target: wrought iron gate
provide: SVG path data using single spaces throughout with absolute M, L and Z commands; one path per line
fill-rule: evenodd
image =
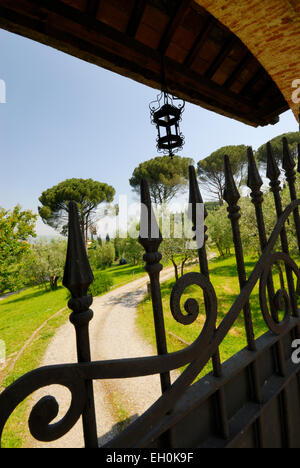
M 72 311 L 70 318 L 76 330 L 78 364 L 60 365 L 38 369 L 19 379 L 0 395 L 0 435 L 11 414 L 20 402 L 40 388 L 53 384 L 59 384 L 69 389 L 72 395 L 72 402 L 66 415 L 58 423 L 50 424 L 58 414 L 58 404 L 52 396 L 45 397 L 34 406 L 29 417 L 29 426 L 32 436 L 41 441 L 48 442 L 63 437 L 82 416 L 86 447 L 98 447 L 93 388 L 93 380 L 124 378 L 160 374 L 162 395 L 144 414 L 105 446 L 110 448 L 155 447 L 191 448 L 202 447 L 300 447 L 300 365 L 294 364 L 291 359 L 293 340 L 300 337 L 300 319 L 294 280 L 300 281 L 300 271 L 290 256 L 286 227 L 289 217 L 293 215 L 298 246 L 300 251 L 300 222 L 295 185 L 296 177 L 295 164 L 285 139 L 283 145 L 283 166 L 291 198 L 290 204 L 283 210 L 280 192 L 280 171 L 269 144 L 267 170 L 278 220 L 271 236 L 267 239 L 262 206 L 263 202 L 262 181 L 257 169 L 252 150 L 248 151 L 249 166 L 248 181 L 256 214 L 258 232 L 262 254 L 248 279 L 246 274 L 239 221 L 241 215 L 238 203 L 240 196 L 234 181 L 229 159 L 225 157 L 225 197 L 232 228 L 240 293 L 221 323 L 217 327 L 218 301 L 210 279 L 205 245 L 198 250 L 200 273 L 187 273 L 175 283 L 170 300 L 171 311 L 175 320 L 186 325 L 192 324 L 200 313 L 198 303 L 192 298 L 187 300 L 182 311 L 181 298 L 188 285 L 197 285 L 203 290 L 206 319 L 203 329 L 193 344 L 178 352 L 168 354 L 159 278 L 161 269 L 159 247 L 163 237 L 151 237 L 154 222 L 148 187 L 144 180 L 141 185 L 141 202 L 148 207 L 148 234 L 139 240 L 146 252 L 144 257 L 150 280 L 158 356 L 96 362 L 91 362 L 88 326 L 93 314 L 90 308 L 93 299 L 86 294 L 93 277 L 88 261 L 79 224 L 76 203 L 70 202 L 69 227 L 69 240 L 64 283 L 73 296 L 68 305 Z M 241 313 L 243 313 L 248 346 L 225 363 L 221 363 L 219 347 Z M 251 292 L 259 284 L 260 309 L 269 331 L 260 338 L 255 339 L 251 308 Z M 190 200 L 194 227 L 196 225 L 197 204 L 202 202 L 196 176 L 195 169 L 190 167 Z M 271 267 L 280 261 L 285 265 L 287 286 L 275 291 Z M 214 372 L 193 384 L 196 378 L 211 358 Z M 186 366 L 186 368 L 172 385 L 170 379 L 170 371 Z M 282 251 L 274 251 L 279 241 Z M 278 314 L 285 315 L 281 321 Z

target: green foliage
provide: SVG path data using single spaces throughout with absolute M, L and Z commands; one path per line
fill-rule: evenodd
M 66 240 L 56 239 L 51 239 L 49 242 L 43 239 L 34 243 L 31 247 L 25 259 L 22 271 L 26 284 L 33 285 L 45 285 L 50 284 L 51 289 L 57 289 L 57 283 L 60 278 L 62 278 L 66 258 L 67 244 Z
M 222 204 L 218 209 L 214 211 L 210 211 L 206 220 L 206 224 L 208 228 L 208 244 L 213 247 L 216 247 L 218 251 L 220 256 L 224 256 L 225 254 L 229 254 L 233 244 L 231 225 L 229 220 L 226 206 Z
M 129 182 L 134 191 L 139 194 L 140 192 L 140 184 L 142 179 L 146 179 L 149 185 L 150 193 L 153 202 L 161 205 L 168 202 L 184 189 L 186 188 L 188 181 L 188 167 L 193 164 L 193 160 L 189 158 L 183 158 L 175 155 L 172 159 L 168 156 L 154 158 L 140 164 L 134 171 L 132 177 Z
M 186 263 L 195 259 L 197 255 L 197 251 L 188 248 L 188 240 L 184 238 L 168 238 L 164 239 L 159 249 L 160 252 L 165 263 L 171 262 L 173 264 L 176 281 L 177 279 L 178 281 L 179 275 L 183 276 L 184 272 L 184 268 Z
M 100 295 L 106 292 L 108 292 L 113 285 L 113 281 L 111 277 L 108 275 L 102 272 L 95 274 L 95 278 L 93 283 L 92 284 L 89 289 L 89 294 L 90 294 L 95 297 Z
M 127 263 L 134 265 L 144 264 L 143 263 L 143 256 L 145 252 L 144 251 L 142 247 L 139 243 L 137 239 L 134 239 L 129 237 L 125 239 L 121 239 L 120 248 L 119 252 L 121 253 L 121 257 L 126 259 Z
M 120 259 L 121 253 L 120 251 L 121 247 L 121 240 L 119 236 L 116 236 L 113 240 L 115 251 L 115 260 L 116 260 Z
M 194 234 L 191 223 L 185 224 L 189 218 L 186 212 L 186 216 L 182 213 L 170 213 L 164 208 L 161 215 L 170 220 L 170 232 L 168 232 L 168 236 L 163 236 L 164 240 L 160 246 L 159 250 L 162 255 L 163 263 L 172 263 L 174 267 L 175 276 L 178 280 L 180 273 L 182 277 L 184 273 L 184 268 L 187 262 L 194 260 L 197 255 L 197 251 L 193 248 L 197 246 L 193 246 L 191 242 Z M 163 224 L 159 227 L 163 233 Z M 188 236 L 188 229 L 190 229 L 190 239 Z M 160 223 L 161 225 L 161 218 L 158 218 Z
M 30 247 L 28 240 L 31 237 L 35 237 L 35 225 L 37 217 L 30 210 L 22 211 L 20 206 L 16 206 L 11 212 L 0 208 L 0 293 L 7 291 L 15 291 L 22 287 L 22 279 L 19 273 L 21 263 L 26 253 Z
M 261 251 L 254 205 L 248 197 L 244 197 L 239 201 L 239 205 L 241 208 L 241 213 L 242 215 L 240 220 L 241 234 L 245 253 L 260 255 Z M 273 194 L 269 189 L 264 192 L 264 201 L 262 207 L 263 209 L 264 221 L 267 238 L 269 238 L 277 222 L 277 217 Z M 293 217 L 292 214 L 285 224 L 285 228 L 288 239 L 289 250 L 292 255 L 298 254 L 297 237 Z M 291 202 L 289 188 L 286 186 L 282 189 L 281 196 L 283 208 L 287 207 Z M 299 193 L 300 189 L 300 176 L 298 173 L 296 181 L 296 192 Z M 274 250 L 281 250 L 281 244 L 279 238 Z
M 94 219 L 95 211 L 99 204 L 105 202 L 110 202 L 114 199 L 115 192 L 114 188 L 106 184 L 90 179 L 69 179 L 43 192 L 39 200 L 42 206 L 39 207 L 39 213 L 42 219 L 45 223 L 58 230 L 61 234 L 65 235 L 67 231 L 68 219 L 68 205 L 69 201 L 73 201 L 77 202 L 79 211 L 82 230 L 86 240 L 89 227 L 94 224 Z
M 218 209 L 220 205 L 219 202 L 211 201 L 209 201 L 205 203 L 206 210 L 209 211 L 214 211 Z
M 206 220 L 206 224 L 208 228 L 209 244 L 213 247 L 217 247 L 220 257 L 229 252 L 233 246 L 231 223 L 228 218 L 227 207 L 227 203 L 214 211 L 210 211 Z M 242 197 L 238 203 L 240 210 L 241 217 L 239 223 L 244 252 L 249 255 L 259 256 L 261 253 L 261 249 L 257 224 L 255 209 L 250 197 Z M 277 216 L 274 203 L 273 193 L 268 189 L 264 193 L 264 200 L 262 205 L 266 235 L 269 238 L 277 222 Z M 297 239 L 293 217 L 291 216 L 285 226 L 288 238 L 289 249 L 292 254 L 298 254 Z M 290 196 L 289 189 L 286 185 L 282 190 L 281 194 L 283 209 L 290 204 Z M 298 173 L 296 181 L 296 192 L 299 193 L 300 189 L 300 176 Z M 275 247 L 275 249 L 280 249 L 280 238 Z
M 238 146 L 227 146 L 219 149 L 204 159 L 198 162 L 198 173 L 201 184 L 206 190 L 214 195 L 218 200 L 221 205 L 223 201 L 223 193 L 225 180 L 224 175 L 224 156 L 228 154 L 230 160 L 235 181 L 239 187 L 244 184 L 246 176 L 248 163 L 247 154 L 247 147 L 243 144 Z
M 238 202 L 241 209 L 240 228 L 244 251 L 245 253 L 259 256 L 261 253 L 261 249 L 255 211 L 255 208 L 249 197 L 244 197 Z M 264 195 L 264 202 L 262 206 L 264 218 L 265 227 L 267 238 L 270 236 L 277 222 L 277 218 L 274 203 L 273 195 L 268 189 Z
M 115 259 L 115 249 L 113 243 L 109 242 L 110 243 L 104 243 L 103 245 L 99 245 L 99 244 L 93 249 L 89 250 L 89 258 L 91 265 L 94 270 L 97 269 L 103 269 L 111 266 L 113 263 Z
M 278 163 L 281 165 L 283 149 L 282 140 L 286 136 L 289 146 L 292 155 L 296 158 L 297 152 L 297 146 L 300 142 L 300 132 L 291 132 L 289 133 L 285 133 L 274 138 L 269 142 L 271 143 L 274 156 Z M 267 154 L 266 143 L 257 149 L 256 155 L 259 163 L 262 165 L 266 164 L 267 158 Z

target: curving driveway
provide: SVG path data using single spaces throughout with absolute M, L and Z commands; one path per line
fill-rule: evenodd
M 92 361 L 144 356 L 157 354 L 155 350 L 142 339 L 136 328 L 135 322 L 137 306 L 146 294 L 146 287 L 149 277 L 143 277 L 109 292 L 105 295 L 95 299 L 92 308 L 95 316 L 90 324 L 90 333 Z M 144 412 L 161 394 L 159 376 L 149 376 L 139 378 L 120 380 L 94 382 L 94 386 L 96 409 L 99 444 L 101 445 L 106 442 L 118 432 L 119 428 L 118 422 L 120 417 L 131 420 Z M 76 353 L 75 333 L 72 325 L 68 323 L 59 329 L 50 344 L 42 362 L 42 366 L 65 363 L 77 362 Z M 28 436 L 30 445 L 39 448 L 71 448 L 83 446 L 83 438 L 81 419 L 68 434 L 58 441 L 48 444 L 38 443 Z M 49 394 L 55 396 L 60 406 L 58 420 L 67 412 L 70 402 L 70 395 L 68 390 L 58 386 L 52 386 L 35 393 L 34 398 L 34 403 L 41 397 Z M 173 268 L 168 268 L 161 273 L 161 279 L 165 280 L 173 276 Z M 172 376 L 172 380 L 178 376 L 176 372 Z

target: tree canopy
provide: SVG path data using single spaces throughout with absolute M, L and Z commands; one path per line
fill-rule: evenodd
M 248 165 L 247 152 L 247 148 L 244 144 L 238 146 L 229 146 L 223 147 L 214 152 L 209 156 L 204 159 L 199 161 L 197 165 L 198 167 L 198 174 L 201 185 L 204 188 L 217 198 L 221 205 L 223 202 L 223 193 L 225 180 L 224 175 L 224 156 L 228 155 L 230 159 L 234 178 L 239 188 L 244 183 Z
M 39 207 L 39 213 L 44 223 L 54 228 L 64 235 L 66 234 L 68 223 L 68 207 L 69 201 L 73 201 L 77 202 L 79 211 L 82 230 L 87 241 L 89 227 L 93 224 L 96 210 L 99 205 L 104 202 L 112 202 L 115 194 L 115 190 L 112 186 L 90 179 L 69 179 L 43 192 L 39 200 L 42 206 Z
M 7 211 L 0 207 L 0 294 L 7 290 L 11 291 L 19 289 L 22 285 L 20 281 L 19 271 L 23 257 L 30 247 L 28 240 L 31 237 L 35 237 L 35 227 L 37 216 L 33 214 L 30 210 L 22 211 L 21 207 L 17 205 L 13 210 Z
M 297 147 L 300 142 L 300 132 L 289 132 L 291 133 L 286 133 L 278 136 L 274 138 L 270 141 L 273 151 L 274 156 L 277 162 L 281 164 L 283 151 L 283 146 L 282 141 L 284 137 L 286 137 L 289 145 L 290 150 L 295 159 L 299 151 Z M 265 164 L 267 160 L 267 154 L 266 143 L 259 147 L 256 153 L 258 161 L 260 165 Z
M 174 156 L 172 160 L 169 156 L 163 156 L 148 160 L 142 163 L 135 169 L 129 182 L 134 191 L 139 194 L 140 192 L 140 184 L 142 179 L 146 179 L 149 185 L 150 195 L 153 202 L 161 205 L 170 201 L 187 186 L 189 174 L 188 169 L 193 163 L 192 159 L 178 156 Z

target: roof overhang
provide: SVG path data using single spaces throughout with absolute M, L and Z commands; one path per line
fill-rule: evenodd
M 241 40 L 231 31 L 194 0 L 120 0 L 0 0 L 0 27 L 48 45 L 72 55 L 120 74 L 157 89 L 162 89 L 162 62 L 164 66 L 168 89 L 177 96 L 202 107 L 253 126 L 265 125 L 277 122 L 280 114 L 289 109 L 289 105 L 275 82 L 260 63 Z

